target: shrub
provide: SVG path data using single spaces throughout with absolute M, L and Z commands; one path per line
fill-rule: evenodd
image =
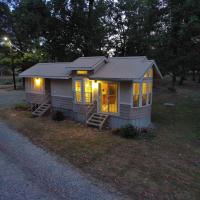
M 64 114 L 60 111 L 55 111 L 52 116 L 52 119 L 55 121 L 63 121 L 65 118 Z
M 122 137 L 127 138 L 134 138 L 139 136 L 140 131 L 132 125 L 130 124 L 123 126 L 119 129 L 116 130 L 116 134 L 118 134 Z
M 112 133 L 120 136 L 125 138 L 129 138 L 146 139 L 153 139 L 155 137 L 155 133 L 154 133 L 152 128 L 137 128 L 130 124 L 126 125 L 121 127 L 122 128 L 114 129 L 112 132 Z
M 28 104 L 24 103 L 19 103 L 15 105 L 15 109 L 19 111 L 26 111 L 30 109 L 30 106 Z

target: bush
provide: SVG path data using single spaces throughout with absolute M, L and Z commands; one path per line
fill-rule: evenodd
M 139 130 L 132 125 L 130 124 L 123 126 L 119 129 L 117 129 L 113 132 L 116 134 L 122 136 L 120 137 L 129 138 L 134 138 L 139 136 L 140 132 Z
M 28 104 L 24 103 L 19 103 L 15 105 L 15 109 L 19 111 L 26 111 L 30 109 L 30 106 Z
M 63 121 L 65 118 L 64 114 L 60 111 L 55 111 L 52 116 L 52 119 L 55 121 Z
M 126 125 L 121 127 L 121 128 L 113 130 L 112 133 L 120 136 L 125 138 L 129 138 L 146 139 L 152 139 L 156 136 L 155 135 L 152 128 L 137 128 L 130 124 Z

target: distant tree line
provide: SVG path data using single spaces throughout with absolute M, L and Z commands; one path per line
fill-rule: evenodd
M 172 87 L 174 87 L 177 81 L 177 76 L 181 85 L 190 72 L 193 76 L 193 80 L 200 80 L 200 0 L 47 0 L 0 0 L 0 35 L 1 39 L 0 58 L 0 62 L 9 66 L 20 66 L 20 70 L 25 69 L 38 62 L 63 61 L 71 61 L 80 56 L 108 55 L 117 56 L 137 56 L 144 55 L 151 59 L 155 59 L 164 74 L 168 74 L 172 76 Z M 9 44 L 2 40 L 6 35 L 17 48 L 12 49 L 12 53 Z

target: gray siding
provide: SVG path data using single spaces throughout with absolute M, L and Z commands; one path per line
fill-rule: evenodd
M 55 80 L 51 80 L 51 95 L 54 96 L 72 97 L 73 97 L 72 84 L 72 79 L 62 80 L 58 80 L 59 79 Z
M 62 97 L 56 96 L 52 96 L 51 99 L 51 103 L 53 107 L 64 109 L 72 110 L 73 108 L 73 99 L 68 97 Z
M 79 104 L 74 104 L 73 102 L 73 98 L 65 97 L 56 96 L 52 96 L 51 99 L 53 110 L 57 110 L 61 111 L 66 115 L 64 116 L 70 117 L 70 118 L 80 122 L 84 122 L 86 121 L 87 105 Z
M 109 120 L 109 124 L 110 128 L 120 128 L 120 127 L 128 124 L 132 124 L 133 126 L 140 127 L 140 128 L 143 127 L 148 127 L 151 123 L 151 117 L 144 117 L 137 119 L 132 120 L 124 119 L 119 117 L 111 116 Z
M 120 104 L 120 118 L 127 119 L 137 119 L 145 117 L 150 117 L 151 115 L 151 105 L 138 108 L 133 108 L 129 105 L 125 104 Z
M 74 118 L 76 121 L 85 122 L 86 120 L 87 109 L 87 105 L 81 104 L 74 104 L 73 107 L 74 114 Z
M 45 94 L 41 94 L 33 93 L 26 92 L 26 101 L 29 103 L 41 104 L 44 100 L 45 98 Z
M 132 90 L 131 92 L 132 86 L 132 82 L 120 82 L 120 102 L 121 104 L 125 103 L 127 104 L 131 104 L 132 98 L 131 99 L 132 94 Z

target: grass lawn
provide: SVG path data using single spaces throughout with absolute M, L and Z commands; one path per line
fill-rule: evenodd
M 187 86 L 179 87 L 176 94 L 168 92 L 167 87 L 163 81 L 163 86 L 157 89 L 154 94 L 153 105 L 152 120 L 155 126 L 154 132 L 155 137 L 144 139 L 124 139 L 112 134 L 110 130 L 101 132 L 69 120 L 61 122 L 53 122 L 50 117 L 32 118 L 30 112 L 24 111 L 17 111 L 13 109 L 0 111 L 0 117 L 6 120 L 12 126 L 28 137 L 36 144 L 55 153 L 94 177 L 112 185 L 122 192 L 128 194 L 133 199 L 141 200 L 145 199 L 158 200 L 166 199 L 187 200 L 196 200 L 200 198 L 200 85 L 187 82 Z M 162 105 L 167 102 L 176 104 L 172 108 Z

